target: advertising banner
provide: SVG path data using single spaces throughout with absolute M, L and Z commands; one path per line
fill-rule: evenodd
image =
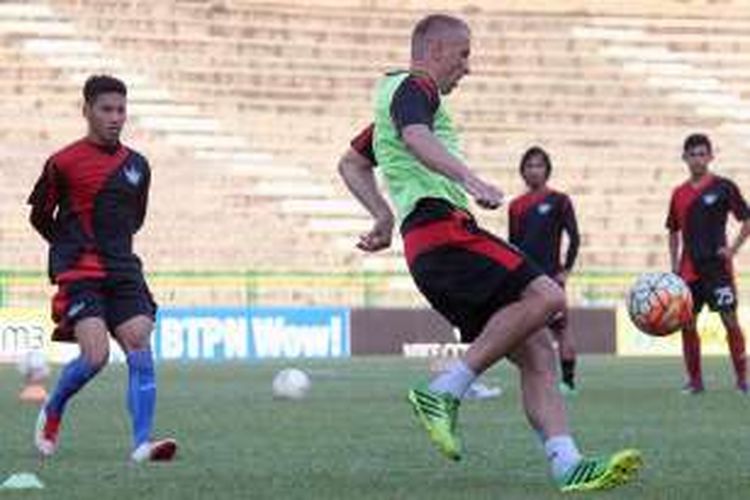
M 403 354 L 409 357 L 428 357 L 455 356 L 461 349 L 466 350 L 460 343 L 460 335 L 450 324 L 435 311 L 427 308 L 391 309 L 368 308 L 366 309 L 353 309 L 351 315 L 352 343 L 352 354 L 357 355 L 388 354 Z M 614 354 L 616 345 L 615 337 L 616 325 L 614 308 L 572 308 L 569 312 L 568 319 L 569 329 L 575 340 L 577 352 Z
M 630 319 L 626 307 L 618 308 L 617 317 L 617 353 L 621 355 L 682 355 L 681 333 L 677 332 L 665 337 L 655 337 L 644 334 L 635 327 Z M 701 350 L 703 354 L 727 354 L 728 350 L 726 342 L 726 335 L 719 314 L 705 310 L 698 318 L 698 329 L 701 340 Z M 738 312 L 740 324 L 745 325 L 750 321 L 750 308 L 739 307 Z
M 334 358 L 349 357 L 350 351 L 349 310 L 344 308 L 327 308 L 259 307 L 255 308 L 164 308 L 160 310 L 153 339 L 153 347 L 156 358 L 163 360 L 254 360 L 280 358 Z
M 40 350 L 44 352 L 47 360 L 53 362 L 65 362 L 78 355 L 78 347 L 74 344 L 51 343 L 50 338 L 53 327 L 48 308 L 2 308 L 0 312 L 0 362 L 14 362 L 31 350 Z

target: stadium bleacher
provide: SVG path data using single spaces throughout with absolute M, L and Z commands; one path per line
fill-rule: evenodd
M 81 134 L 79 89 L 87 73 L 110 70 L 131 84 L 129 141 L 151 158 L 154 171 L 150 217 L 138 244 L 150 271 L 404 271 L 399 242 L 385 255 L 360 257 L 352 246 L 358 232 L 368 227 L 367 216 L 348 196 L 336 176 L 335 163 L 351 137 L 370 120 L 372 85 L 380 72 L 406 64 L 410 26 L 424 11 L 416 8 L 456 8 L 453 2 L 289 2 L 263 5 L 248 1 L 51 0 L 0 3 L 0 139 L 0 171 L 3 183 L 0 266 L 5 269 L 42 269 L 43 245 L 26 224 L 25 198 L 47 154 Z M 738 2 L 630 2 L 626 9 L 616 2 L 598 2 L 595 8 L 569 1 L 566 8 L 540 1 L 495 3 L 479 1 L 460 8 L 472 26 L 475 43 L 471 75 L 448 101 L 460 126 L 469 162 L 511 195 L 521 191 L 516 165 L 525 147 L 538 143 L 549 149 L 555 164 L 554 184 L 573 194 L 583 235 L 579 269 L 585 272 L 661 269 L 668 262 L 663 224 L 671 188 L 686 175 L 679 157 L 682 137 L 695 130 L 708 131 L 718 146 L 717 170 L 748 186 L 747 168 L 750 73 L 745 68 L 750 20 Z M 479 214 L 484 223 L 502 234 L 505 230 L 505 212 Z M 750 254 L 743 252 L 739 264 L 750 263 Z M 408 288 L 398 276 L 395 289 Z

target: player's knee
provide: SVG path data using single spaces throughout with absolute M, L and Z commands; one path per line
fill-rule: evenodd
M 105 367 L 108 362 L 110 353 L 108 344 L 100 344 L 94 345 L 82 350 L 81 354 L 91 367 L 92 367 L 98 371 Z
M 124 348 L 127 352 L 136 351 L 147 349 L 150 345 L 150 332 L 132 332 L 128 335 L 124 335 L 120 337 Z
M 104 321 L 100 318 L 96 317 L 82 319 L 75 325 L 76 336 L 81 352 L 82 357 L 93 367 L 99 370 L 107 364 L 109 357 L 109 338 Z
M 534 280 L 527 288 L 524 293 L 524 299 L 534 302 L 534 310 L 538 311 L 543 314 L 549 319 L 565 311 L 566 303 L 565 295 L 561 287 L 553 280 L 545 275 Z
M 564 313 L 566 306 L 566 298 L 562 289 L 553 280 L 548 280 L 540 290 L 539 297 L 541 307 L 545 312 L 548 318 L 553 318 Z
M 126 351 L 146 350 L 150 345 L 150 335 L 153 328 L 153 323 L 149 318 L 142 316 L 137 317 L 127 321 L 115 329 L 115 334 Z

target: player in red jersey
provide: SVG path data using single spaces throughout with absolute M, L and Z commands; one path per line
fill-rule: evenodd
M 68 400 L 95 377 L 109 360 L 109 332 L 126 353 L 129 376 L 127 401 L 132 423 L 133 450 L 130 457 L 135 462 L 172 459 L 178 447 L 173 439 L 152 440 L 151 434 L 156 400 L 156 384 L 150 342 L 156 307 L 143 275 L 141 261 L 132 250 L 132 239 L 145 219 L 150 178 L 149 164 L 141 154 L 121 144 L 120 134 L 126 120 L 126 86 L 118 79 L 108 76 L 92 76 L 85 82 L 83 112 L 88 124 L 88 135 L 57 152 L 48 159 L 28 201 L 31 206 L 30 223 L 49 244 L 48 277 L 59 288 L 52 302 L 52 314 L 56 327 L 52 337 L 54 341 L 75 342 L 80 346 L 80 355 L 64 367 L 55 389 L 39 413 L 35 435 L 35 445 L 43 457 L 51 456 L 57 449 L 62 418 Z
M 527 187 L 527 192 L 515 199 L 509 206 L 509 241 L 519 247 L 549 276 L 564 288 L 567 278 L 575 263 L 580 241 L 576 216 L 570 197 L 564 193 L 551 189 L 547 184 L 552 171 L 552 163 L 546 151 L 539 147 L 532 147 L 525 152 L 520 163 L 520 173 Z M 576 393 L 575 380 L 576 352 L 573 340 L 567 324 L 567 308 L 549 323 L 549 327 L 555 335 L 562 375 L 561 390 L 564 394 L 572 394 Z M 563 231 L 567 234 L 568 244 L 564 262 L 560 258 Z
M 748 392 L 746 372 L 745 339 L 736 315 L 737 297 L 732 265 L 732 260 L 750 233 L 750 210 L 739 189 L 731 180 L 709 172 L 709 165 L 713 158 L 711 141 L 704 134 L 692 134 L 684 141 L 683 158 L 689 169 L 690 178 L 673 191 L 666 226 L 669 232 L 669 247 L 672 270 L 683 278 L 690 288 L 694 303 L 694 317 L 698 315 L 706 303 L 712 311 L 718 311 L 727 333 L 727 339 L 736 377 L 736 387 L 743 395 Z M 688 376 L 684 391 L 688 394 L 697 394 L 704 391 L 700 354 L 700 341 L 695 319 L 682 331 L 683 353 Z M 726 225 L 729 212 L 743 225 L 731 245 L 727 244 Z

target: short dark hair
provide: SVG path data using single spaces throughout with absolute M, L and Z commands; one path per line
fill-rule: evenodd
M 413 59 L 420 59 L 424 57 L 427 39 L 449 29 L 464 29 L 469 30 L 468 24 L 460 18 L 444 14 L 432 14 L 421 19 L 415 26 L 412 32 L 411 43 L 411 54 Z
M 519 166 L 519 171 L 523 177 L 523 171 L 527 162 L 534 156 L 540 156 L 545 164 L 546 170 L 546 176 L 547 180 L 550 177 L 552 169 L 552 164 L 549 156 L 547 152 L 542 148 L 538 146 L 533 146 L 526 150 L 521 159 Z
M 697 147 L 705 146 L 710 154 L 712 151 L 712 145 L 710 140 L 708 136 L 704 134 L 700 133 L 695 133 L 690 135 L 685 139 L 683 147 L 683 152 L 687 152 Z
M 92 104 L 99 95 L 112 92 L 127 96 L 127 89 L 125 84 L 120 80 L 114 77 L 107 75 L 91 75 L 86 81 L 83 88 L 83 93 L 84 99 L 87 104 Z

